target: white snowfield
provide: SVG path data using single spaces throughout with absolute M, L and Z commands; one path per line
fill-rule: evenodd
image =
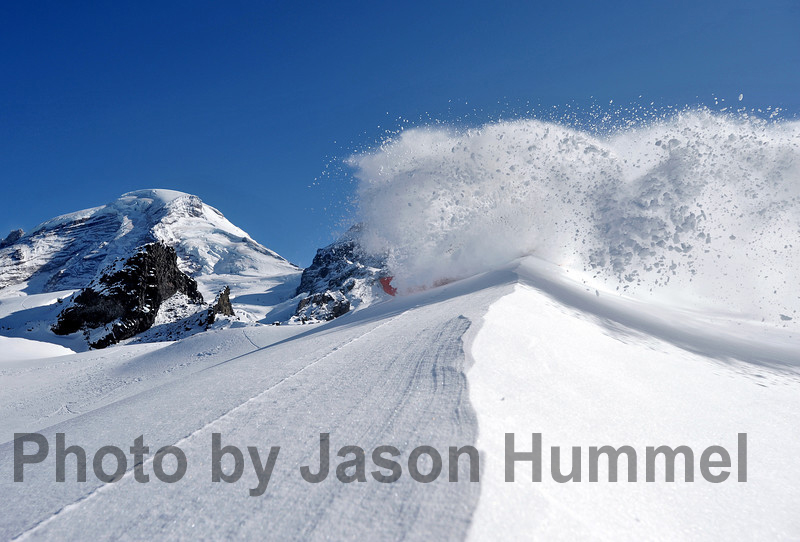
M 73 353 L 73 351 L 62 346 L 49 343 L 21 338 L 0 336 L 0 349 L 3 353 L 3 359 L 7 361 L 12 361 L 43 358 L 64 355 Z
M 0 539 L 332 539 L 615 540 L 800 539 L 800 438 L 800 340 L 788 329 L 633 301 L 609 292 L 591 290 L 559 267 L 529 257 L 498 270 L 368 307 L 320 326 L 252 326 L 213 330 L 172 343 L 132 344 L 45 359 L 0 363 L 0 464 Z M 666 482 L 663 462 L 657 463 L 656 482 L 645 482 L 644 447 L 689 445 L 695 453 L 695 482 L 685 482 L 682 460 L 676 461 L 676 482 Z M 631 445 L 640 455 L 637 482 L 627 481 L 628 470 L 620 459 L 620 482 L 609 482 L 605 460 L 600 461 L 599 482 L 589 482 L 588 448 Z M 504 482 L 504 434 L 514 432 L 517 451 L 531 451 L 531 433 L 543 434 L 543 482 L 531 482 L 531 463 L 517 463 L 515 482 Z M 51 451 L 43 463 L 24 465 L 24 482 L 13 482 L 14 432 L 39 432 L 47 438 Z M 212 482 L 211 451 L 213 433 L 243 451 L 243 475 L 237 483 Z M 99 447 L 117 445 L 127 455 L 127 472 L 115 483 L 101 483 L 92 471 L 92 458 Z M 697 465 L 703 449 L 721 444 L 732 454 L 731 478 L 717 485 L 704 480 Z M 442 456 L 442 475 L 429 484 L 411 478 L 406 463 L 413 448 L 432 445 Z M 155 479 L 153 453 L 170 444 L 186 453 L 187 471 L 179 482 L 168 484 Z M 76 483 L 75 456 L 66 458 L 66 482 L 56 482 L 55 433 L 65 433 L 66 446 L 81 445 L 87 452 L 87 482 Z M 366 482 L 341 483 L 336 476 L 339 449 L 352 444 L 366 450 Z M 397 447 L 402 474 L 397 482 L 382 484 L 372 478 L 372 450 L 381 445 Z M 448 482 L 448 447 L 470 445 L 480 449 L 480 483 L 470 482 L 467 457 L 458 462 L 458 482 Z M 582 449 L 582 481 L 559 484 L 550 477 L 550 446 L 561 446 L 561 472 L 569 472 L 572 445 Z M 281 446 L 266 491 L 258 497 L 248 493 L 259 484 L 247 446 L 256 447 L 262 468 L 273 446 Z M 320 433 L 330 433 L 331 473 L 315 485 L 302 479 L 300 466 L 318 470 Z M 130 448 L 141 434 L 150 451 L 142 467 L 150 482 L 137 483 Z M 747 433 L 747 482 L 737 482 L 737 433 Z M 175 471 L 174 456 L 165 456 L 164 472 Z M 230 454 L 222 462 L 225 474 L 235 470 Z M 116 470 L 113 455 L 102 463 L 107 473 Z M 427 473 L 432 465 L 423 459 L 419 471 Z

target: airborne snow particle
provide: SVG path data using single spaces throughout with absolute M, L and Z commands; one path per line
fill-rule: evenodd
M 365 226 L 364 245 L 367 251 L 389 255 L 388 265 L 398 286 L 413 287 L 487 271 L 529 254 L 580 272 L 593 272 L 594 287 L 610 291 L 623 286 L 631 296 L 661 298 L 677 295 L 682 299 L 778 320 L 778 314 L 800 309 L 800 300 L 781 300 L 774 279 L 755 281 L 753 289 L 743 287 L 744 282 L 779 268 L 787 277 L 800 254 L 800 246 L 784 248 L 792 224 L 800 219 L 795 164 L 800 162 L 800 122 L 762 123 L 757 119 L 739 118 L 699 108 L 598 136 L 568 125 L 532 119 L 498 122 L 464 130 L 427 127 L 409 129 L 376 150 L 350 157 L 358 182 L 359 210 Z M 779 227 L 774 220 L 775 205 L 789 220 Z M 693 239 L 702 239 L 702 248 L 690 246 Z M 732 265 L 719 266 L 722 257 Z M 736 269 L 736 279 L 727 271 Z

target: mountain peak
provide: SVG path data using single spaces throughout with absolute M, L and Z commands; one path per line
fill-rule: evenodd
M 204 277 L 224 275 L 242 275 L 264 278 L 298 272 L 298 268 L 251 238 L 248 234 L 228 221 L 221 212 L 201 201 L 197 196 L 169 189 L 144 189 L 126 193 L 108 204 L 63 215 L 41 223 L 30 233 L 7 243 L 0 250 L 0 288 L 26 282 L 25 291 L 31 293 L 82 288 L 106 267 L 129 256 L 138 248 L 148 243 L 159 242 L 175 249 L 181 269 L 204 285 Z M 215 284 L 208 287 L 206 294 L 217 293 Z
M 161 202 L 165 204 L 182 197 L 191 196 L 191 194 L 169 189 L 142 189 L 138 190 L 132 191 L 123 194 L 118 200 L 145 199 L 149 199 L 155 201 Z

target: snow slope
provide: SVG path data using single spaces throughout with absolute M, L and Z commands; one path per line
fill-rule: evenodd
M 44 342 L 21 338 L 0 336 L 0 349 L 3 353 L 3 362 L 52 357 L 74 353 L 73 351 L 65 347 Z
M 334 479 L 313 486 L 299 478 L 297 467 L 313 462 L 320 432 L 330 432 L 334 450 L 353 443 L 368 449 L 380 444 L 396 445 L 405 456 L 420 443 L 445 448 L 474 442 L 477 425 L 466 394 L 465 359 L 460 338 L 470 323 L 462 314 L 476 316 L 495 294 L 495 288 L 463 295 L 471 289 L 453 288 L 436 292 L 433 303 L 424 297 L 410 297 L 352 313 L 326 325 L 237 328 L 202 334 L 121 364 L 111 373 L 119 379 L 124 368 L 132 376 L 154 365 L 176 365 L 181 358 L 195 362 L 195 369 L 182 369 L 178 376 L 157 375 L 164 382 L 99 407 L 92 400 L 75 408 L 82 413 L 47 428 L 48 421 L 18 424 L 7 429 L 37 428 L 50 437 L 61 431 L 90 450 L 112 442 L 124 447 L 142 433 L 152 448 L 175 443 L 187 453 L 190 468 L 184 480 L 171 486 L 155 483 L 140 485 L 130 476 L 107 488 L 90 478 L 85 484 L 53 482 L 52 463 L 45 463 L 21 484 L 11 482 L 8 460 L 12 444 L 0 445 L 0 490 L 8 497 L 0 532 L 3 537 L 43 538 L 118 537 L 134 531 L 137 537 L 163 536 L 253 537 L 267 533 L 277 538 L 354 538 L 365 534 L 387 538 L 465 535 L 480 489 L 462 472 L 463 483 L 451 484 L 443 480 L 425 486 L 405 477 L 395 484 L 359 483 L 345 485 Z M 226 443 L 258 446 L 281 445 L 281 457 L 265 498 L 249 497 L 247 489 L 256 485 L 250 471 L 237 485 L 211 484 L 208 449 L 212 432 L 222 432 Z M 233 342 L 198 359 L 198 345 L 219 344 L 224 340 Z M 94 379 L 76 378 L 70 397 L 82 386 L 92 389 Z M 31 388 L 18 390 L 23 397 L 31 393 Z
M 800 496 L 800 465 L 794 459 L 800 451 L 793 430 L 800 421 L 799 341 L 790 332 L 732 320 L 700 323 L 709 315 L 691 315 L 673 307 L 648 306 L 607 291 L 595 292 L 557 266 L 531 258 L 473 278 L 380 303 L 323 325 L 246 327 L 211 331 L 168 345 L 132 345 L 38 362 L 22 362 L 1 372 L 4 441 L 15 431 L 40 431 L 53 443 L 56 431 L 92 452 L 109 443 L 127 449 L 140 434 L 152 450 L 174 443 L 187 453 L 189 469 L 181 482 L 137 484 L 130 469 L 122 481 L 104 486 L 89 474 L 87 483 L 54 482 L 53 454 L 43 463 L 26 467 L 25 483 L 11 483 L 12 442 L 0 445 L 0 490 L 6 498 L 0 537 L 25 539 L 147 537 L 257 537 L 321 539 L 389 538 L 497 539 L 507 537 L 630 539 L 797 538 L 800 528 L 793 505 Z M 749 481 L 745 483 L 580 483 L 528 482 L 520 465 L 516 483 L 501 481 L 504 433 L 543 433 L 545 445 L 690 445 L 700 448 L 719 443 L 735 451 L 736 432 L 749 433 Z M 404 475 L 397 483 L 339 483 L 332 474 L 319 485 L 301 480 L 298 467 L 315 463 L 320 432 L 331 433 L 333 466 L 339 446 L 395 445 L 400 451 Z M 445 475 L 429 485 L 410 480 L 404 464 L 411 449 L 424 443 L 438 449 L 475 443 L 481 451 L 481 483 L 470 484 L 463 463 L 459 483 L 447 483 Z M 257 483 L 246 451 L 244 475 L 237 484 L 213 483 L 210 478 L 210 441 L 212 432 L 222 433 L 223 444 L 258 447 L 262 463 L 271 445 L 282 447 L 265 496 L 247 496 Z M 31 396 L 44 397 L 51 407 L 79 398 L 49 419 Z M 152 455 L 144 467 L 152 477 Z M 71 462 L 66 477 L 75 477 Z
M 780 337 L 760 329 L 738 337 L 745 324 L 698 325 L 698 321 L 648 309 L 650 320 L 642 319 L 640 309 L 613 296 L 609 301 L 617 314 L 628 318 L 612 319 L 603 294 L 581 296 L 577 284 L 571 289 L 572 303 L 562 303 L 565 291 L 555 288 L 539 262 L 528 261 L 519 269 L 520 281 L 512 293 L 492 304 L 470 348 L 476 362 L 469 372 L 470 394 L 480 427 L 478 446 L 484 454 L 481 495 L 470 533 L 470 539 L 617 540 L 796 539 L 800 534 L 800 524 L 794 504 L 800 497 L 800 466 L 795 459 L 800 453 L 796 430 L 800 417 L 800 339 L 788 333 Z M 748 481 L 713 484 L 702 479 L 696 463 L 702 450 L 712 445 L 723 445 L 736 461 L 737 433 L 748 433 Z M 678 461 L 677 483 L 665 483 L 661 463 L 654 483 L 645 482 L 644 448 L 663 445 L 689 445 L 695 452 L 695 483 L 683 482 L 682 462 Z M 620 465 L 620 482 L 609 484 L 606 463 L 601 460 L 598 483 L 588 482 L 589 446 L 632 446 L 638 451 L 638 483 L 628 483 L 624 459 Z M 544 482 L 531 483 L 529 463 L 517 465 L 515 483 L 505 483 L 505 432 L 516 433 L 515 446 L 524 451 L 531 449 L 531 433 L 542 433 Z M 582 446 L 582 482 L 561 484 L 550 479 L 550 446 L 562 447 L 562 472 L 570 472 L 570 446 Z

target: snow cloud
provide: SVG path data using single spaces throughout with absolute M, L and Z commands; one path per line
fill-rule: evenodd
M 365 245 L 369 251 L 388 252 L 397 284 L 403 286 L 430 285 L 441 279 L 462 277 L 490 269 L 529 253 L 568 268 L 599 288 L 695 306 L 699 305 L 785 325 L 800 320 L 800 296 L 793 283 L 800 261 L 800 124 L 718 114 L 705 110 L 688 110 L 667 119 L 599 136 L 559 124 L 534 120 L 501 122 L 470 129 L 414 128 L 384 142 L 378 149 L 349 158 L 359 182 L 359 210 L 365 225 Z

